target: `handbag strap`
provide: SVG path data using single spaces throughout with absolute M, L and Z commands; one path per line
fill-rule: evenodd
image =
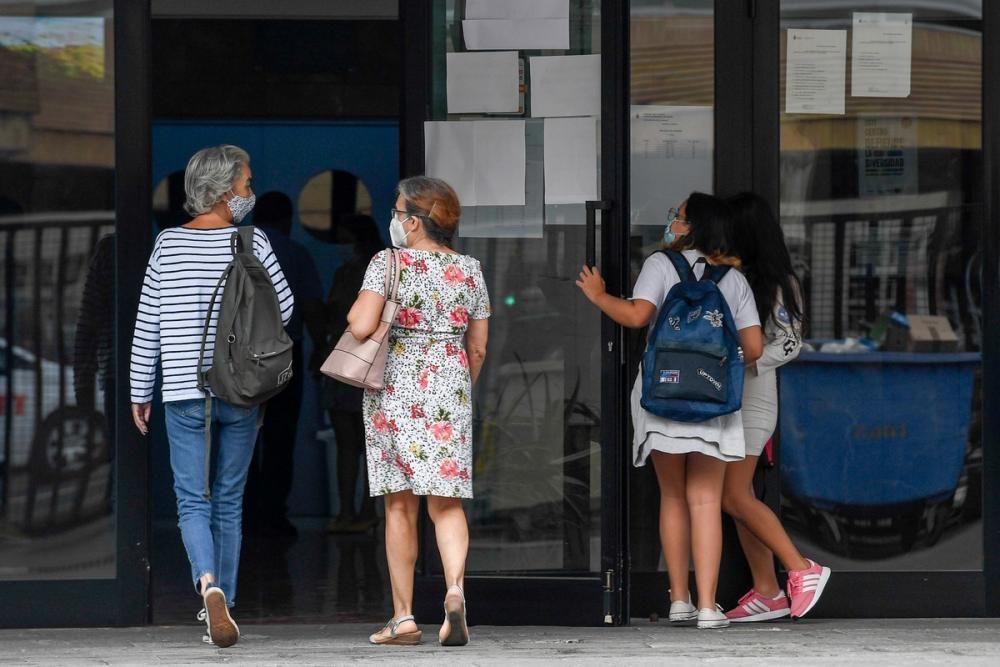
M 386 298 L 391 301 L 398 301 L 398 290 L 400 278 L 400 264 L 397 249 L 389 249 L 389 260 L 386 264 L 385 287 Z

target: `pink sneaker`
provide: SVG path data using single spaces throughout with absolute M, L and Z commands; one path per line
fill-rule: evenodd
M 791 618 L 800 618 L 807 614 L 818 602 L 831 575 L 830 568 L 821 566 L 813 561 L 806 559 L 811 564 L 808 568 L 789 572 L 787 585 L 788 595 L 791 600 Z
M 776 619 L 788 616 L 790 612 L 788 598 L 783 591 L 779 591 L 777 597 L 771 598 L 759 594 L 755 589 L 750 589 L 739 601 L 736 607 L 725 614 L 733 623 L 763 621 Z

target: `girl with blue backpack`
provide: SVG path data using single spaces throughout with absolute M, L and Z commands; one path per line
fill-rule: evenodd
M 601 311 L 622 326 L 639 329 L 655 322 L 631 398 L 634 431 L 633 464 L 639 468 L 651 457 L 660 489 L 660 536 L 670 582 L 670 622 L 696 621 L 699 628 L 727 628 L 729 621 L 715 601 L 722 546 L 721 506 L 726 463 L 744 458 L 745 446 L 739 400 L 742 390 L 742 365 L 755 362 L 762 352 L 763 340 L 756 306 L 747 279 L 736 269 L 740 261 L 730 254 L 726 236 L 731 216 L 730 207 L 717 197 L 695 192 L 675 211 L 671 210 L 664 235 L 664 251 L 646 258 L 630 300 L 608 295 L 598 269 L 584 266 L 576 284 Z M 713 366 L 705 346 L 685 333 L 712 336 L 731 331 L 730 350 L 739 347 L 741 358 L 720 349 Z M 688 585 L 689 555 L 693 553 L 698 606 L 692 604 Z M 735 401 L 711 397 L 712 392 L 736 394 Z M 704 398 L 682 393 L 686 389 L 707 392 Z
M 753 477 L 759 457 L 777 425 L 778 400 L 776 369 L 797 357 L 800 350 L 803 309 L 800 284 L 795 274 L 780 225 L 765 200 L 753 193 L 743 193 L 728 199 L 735 213 L 729 235 L 735 252 L 739 256 L 753 292 L 764 335 L 763 355 L 747 370 L 744 384 L 742 409 L 747 458 L 726 467 L 723 508 L 735 521 L 740 542 L 752 572 L 753 586 L 726 615 L 733 622 L 766 621 L 788 616 L 801 617 L 813 608 L 822 594 L 831 570 L 803 557 L 768 506 L 757 498 L 753 489 Z M 779 587 L 774 568 L 776 554 L 788 572 L 787 594 Z

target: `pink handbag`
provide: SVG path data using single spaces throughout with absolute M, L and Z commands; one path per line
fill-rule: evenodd
M 400 268 L 397 250 L 389 249 L 385 280 L 385 292 L 387 296 L 377 329 L 369 337 L 360 341 L 355 338 L 348 327 L 320 369 L 323 374 L 346 384 L 368 389 L 382 389 L 384 385 L 384 376 L 388 350 L 389 331 L 400 307 L 398 300 L 398 288 Z

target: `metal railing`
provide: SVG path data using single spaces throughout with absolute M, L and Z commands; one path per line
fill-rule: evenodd
M 74 394 L 78 324 L 84 287 L 90 275 L 98 240 L 114 231 L 114 212 L 99 211 L 0 216 L 0 242 L 3 256 L 0 355 L 3 365 L 0 406 L 2 413 L 3 460 L 0 464 L 0 516 L 27 533 L 54 531 L 106 514 L 110 510 L 111 452 L 105 405 L 94 393 L 89 405 L 81 405 Z M 95 287 L 114 296 L 113 270 L 110 282 Z M 107 318 L 109 313 L 89 313 L 90 317 Z M 91 341 L 92 345 L 111 345 L 111 341 Z

